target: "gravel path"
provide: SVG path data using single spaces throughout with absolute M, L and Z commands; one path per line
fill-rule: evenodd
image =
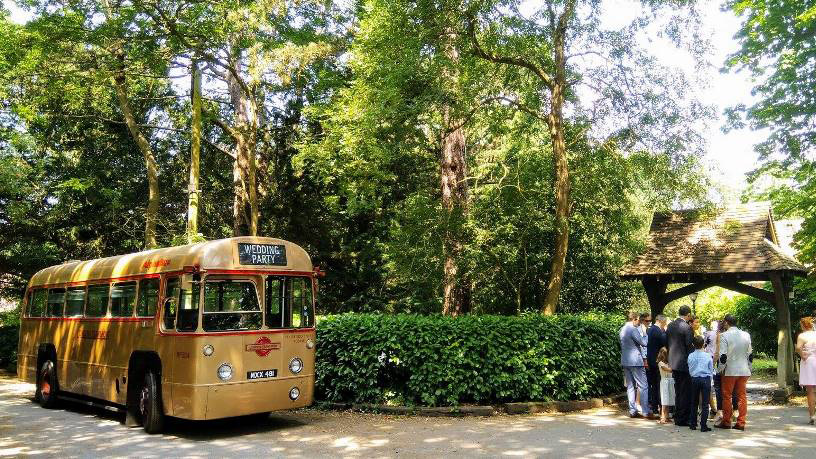
M 750 405 L 748 429 L 744 432 L 715 430 L 709 433 L 694 432 L 645 420 L 630 420 L 617 410 L 606 408 L 565 415 L 530 415 L 481 418 L 437 418 L 390 416 L 310 410 L 277 413 L 265 420 L 249 417 L 207 422 L 171 421 L 167 434 L 151 436 L 138 429 L 125 428 L 120 422 L 121 415 L 106 410 L 68 403 L 58 410 L 44 410 L 29 400 L 34 386 L 0 375 L 0 455 L 91 456 L 188 457 L 194 456 L 351 457 L 445 457 L 459 456 L 580 457 L 692 458 L 816 457 L 816 427 L 806 425 L 806 409 L 798 406 Z

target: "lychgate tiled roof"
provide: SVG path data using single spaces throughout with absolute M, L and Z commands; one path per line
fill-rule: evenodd
M 654 215 L 647 241 L 645 251 L 621 270 L 621 275 L 628 277 L 649 275 L 711 273 L 759 273 L 773 271 L 783 271 L 806 272 L 805 267 L 780 247 L 769 203 L 759 202 L 738 205 L 721 211 L 689 210 Z

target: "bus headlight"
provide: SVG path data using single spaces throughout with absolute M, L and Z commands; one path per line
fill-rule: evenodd
M 312 339 L 308 339 L 306 343 L 306 347 L 309 349 L 313 349 L 315 345 L 315 343 Z
M 214 348 L 212 345 L 208 344 L 203 347 L 203 354 L 206 356 L 211 356 L 214 352 Z
M 219 378 L 224 381 L 230 380 L 233 375 L 233 369 L 228 363 L 224 363 L 218 367 L 217 374 Z
M 295 387 L 293 387 L 289 392 L 289 398 L 293 401 L 297 400 L 299 398 L 300 392 L 299 388 Z
M 289 364 L 289 368 L 292 373 L 296 374 L 301 372 L 303 368 L 303 361 L 299 358 L 296 357 L 291 360 Z

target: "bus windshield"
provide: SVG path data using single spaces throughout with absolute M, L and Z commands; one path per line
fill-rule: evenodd
M 254 330 L 260 329 L 262 322 L 262 315 L 254 282 L 247 280 L 217 280 L 205 282 L 204 294 L 203 329 L 207 331 Z

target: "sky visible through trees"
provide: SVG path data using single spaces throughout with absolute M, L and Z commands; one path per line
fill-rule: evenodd
M 642 300 L 633 286 L 618 279 L 618 267 L 639 250 L 652 213 L 681 207 L 723 205 L 738 199 L 771 198 L 781 214 L 807 218 L 805 184 L 811 161 L 767 163 L 746 182 L 746 173 L 759 167 L 753 148 L 766 132 L 747 131 L 747 125 L 762 127 L 769 111 L 739 109 L 767 103 L 751 95 L 759 67 L 732 64 L 758 51 L 739 31 L 744 22 L 733 11 L 758 11 L 750 0 L 730 3 L 727 11 L 713 1 L 483 0 L 238 1 L 122 0 L 29 0 L 0 9 L 0 148 L 0 293 L 17 295 L 32 271 L 68 258 L 93 258 L 200 239 L 259 234 L 285 238 L 303 245 L 329 273 L 321 290 L 323 312 L 374 311 L 458 314 L 617 310 Z M 193 110 L 190 98 L 194 61 L 201 76 L 201 103 Z M 200 145 L 200 174 L 190 170 L 192 144 Z M 190 234 L 185 219 L 197 213 L 198 228 Z M 800 12 L 799 26 L 807 30 L 811 16 Z M 778 201 L 782 189 L 792 189 L 794 198 Z M 729 57 L 729 74 L 719 72 Z M 192 200 L 189 183 L 199 183 Z
M 740 26 L 739 20 L 730 10 L 723 10 L 722 1 L 710 0 L 701 3 L 703 31 L 710 35 L 711 46 L 708 58 L 711 67 L 701 70 L 708 84 L 701 94 L 718 108 L 718 113 L 730 106 L 740 104 L 749 104 L 756 99 L 751 95 L 752 83 L 748 72 L 719 72 L 728 54 L 733 52 L 739 47 L 734 37 Z M 754 131 L 746 127 L 725 132 L 721 129 L 726 123 L 721 116 L 717 123 L 708 128 L 709 147 L 706 157 L 713 175 L 728 189 L 724 190 L 728 199 L 737 199 L 745 187 L 745 175 L 756 167 L 758 157 L 753 150 L 753 146 L 761 141 L 767 133 L 763 131 Z M 650 45 L 658 51 L 654 52 L 663 62 L 672 62 L 689 72 L 696 71 L 694 62 L 666 40 L 652 36 Z M 637 2 L 626 0 L 608 2 L 605 11 L 608 15 L 604 20 L 612 24 L 620 23 L 630 17 L 632 9 L 638 8 Z M 18 23 L 23 23 L 31 17 L 30 13 L 19 7 L 11 0 L 3 0 L 3 4 L 10 12 L 10 19 Z M 179 93 L 189 89 L 186 81 L 177 78 L 173 83 Z M 522 10 L 533 8 L 536 2 L 529 1 L 523 3 Z

